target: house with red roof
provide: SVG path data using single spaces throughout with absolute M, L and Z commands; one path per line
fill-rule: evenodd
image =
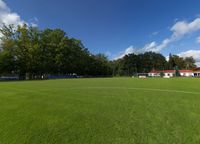
M 180 75 L 184 77 L 193 77 L 194 75 L 194 71 L 192 70 L 179 70 Z
M 162 71 L 165 77 L 173 77 L 174 76 L 176 71 L 174 70 L 164 70 Z
M 160 73 L 162 72 L 155 70 L 153 70 L 149 72 L 148 75 L 150 77 L 160 77 Z
M 175 70 L 163 70 L 161 71 L 153 70 L 149 72 L 148 75 L 148 76 L 153 77 L 160 77 L 161 75 L 162 72 L 164 76 L 173 77 L 174 73 L 175 75 Z
M 160 77 L 161 75 L 162 72 L 164 76 L 165 77 L 173 77 L 175 75 L 176 71 L 177 70 L 163 70 L 159 71 L 155 70 L 153 70 L 149 72 L 148 75 L 148 76 L 153 77 Z M 179 70 L 180 75 L 183 77 L 189 77 L 200 76 L 200 70 L 195 72 L 196 71 L 190 70 Z
M 194 70 L 193 72 L 195 77 L 200 77 L 200 70 Z

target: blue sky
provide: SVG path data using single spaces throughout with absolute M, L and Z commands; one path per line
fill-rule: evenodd
M 30 23 L 36 24 L 41 28 L 60 28 L 66 31 L 68 35 L 82 40 L 83 44 L 93 53 L 106 53 L 109 57 L 111 59 L 119 58 L 128 53 L 139 53 L 147 51 L 152 51 L 159 52 L 167 56 L 170 52 L 184 57 L 189 56 L 194 56 L 199 65 L 200 63 L 200 1 L 196 0 L 60 0 L 56 1 L 50 0 L 6 0 L 2 1 L 7 5 L 7 13 L 16 14 L 19 16 L 17 20 L 19 22 L 24 21 Z

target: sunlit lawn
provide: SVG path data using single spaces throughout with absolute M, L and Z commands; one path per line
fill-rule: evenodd
M 0 82 L 0 144 L 144 144 L 148 143 L 153 144 L 180 144 L 184 143 L 187 144 L 200 143 L 200 79 L 195 78 L 149 79 L 117 78 L 109 78 L 105 79 L 79 79 L 57 80 L 35 81 L 9 82 Z

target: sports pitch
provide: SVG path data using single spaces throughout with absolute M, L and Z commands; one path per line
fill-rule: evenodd
M 0 144 L 169 144 L 175 143 L 180 144 L 193 144 L 200 143 L 200 79 L 195 78 L 149 79 L 115 78 L 107 78 L 103 79 L 77 79 L 57 80 L 35 81 L 9 82 L 0 82 Z

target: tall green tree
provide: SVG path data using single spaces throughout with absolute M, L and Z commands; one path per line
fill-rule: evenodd
M 196 63 L 195 65 L 195 61 L 193 57 L 186 57 L 184 60 L 186 64 L 186 69 L 192 69 L 193 70 L 197 68 Z
M 2 36 L 0 39 L 1 40 L 0 55 L 0 72 L 3 73 L 7 74 L 10 73 L 16 73 L 17 71 L 17 65 L 16 50 L 15 52 L 16 46 L 15 33 L 14 26 L 12 25 L 9 26 L 3 25 L 3 27 L 4 28 L 0 29 L 0 34 L 1 32 Z
M 194 58 L 190 57 L 183 58 L 176 55 L 171 55 L 169 58 L 168 64 L 168 68 L 171 69 L 175 69 L 176 67 L 181 70 L 182 69 L 194 69 L 198 66 L 195 65 L 195 61 Z

